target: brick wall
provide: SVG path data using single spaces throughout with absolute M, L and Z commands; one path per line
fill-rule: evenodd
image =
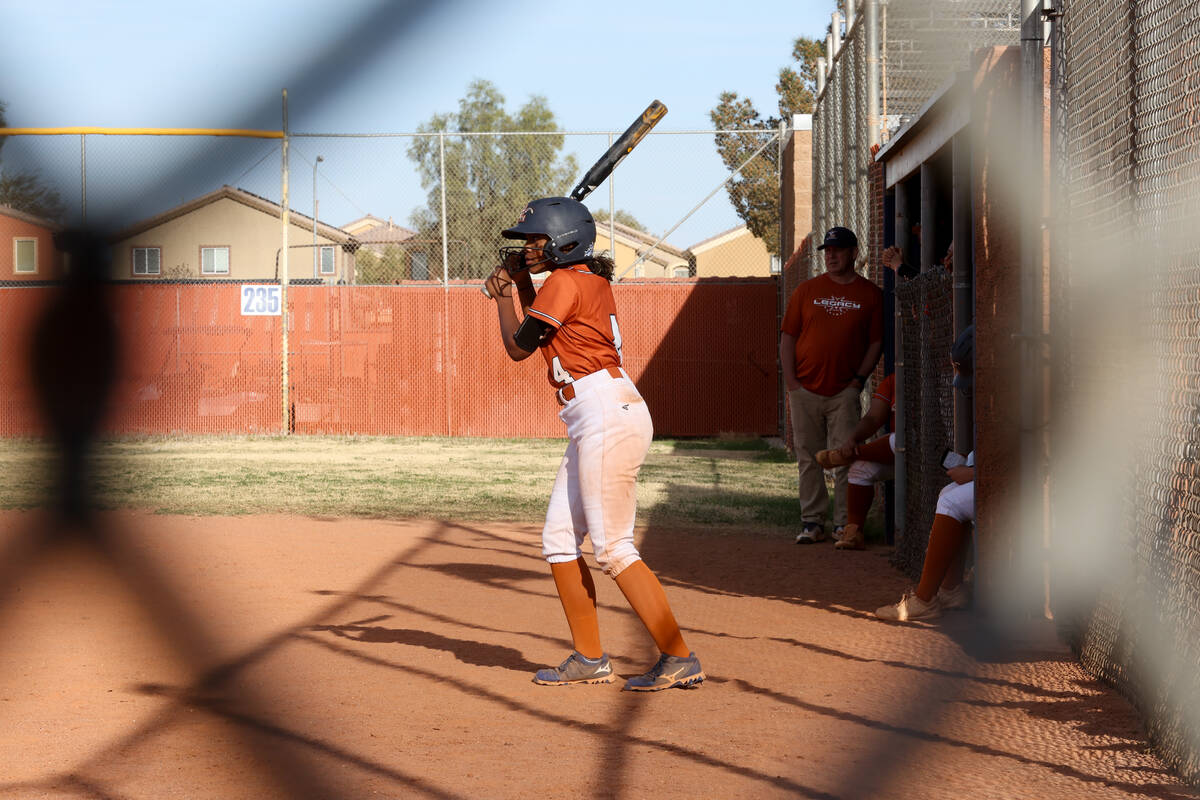
M 812 224 L 812 130 L 793 130 L 785 147 L 783 157 L 781 181 L 781 260 L 787 261 L 811 230 Z

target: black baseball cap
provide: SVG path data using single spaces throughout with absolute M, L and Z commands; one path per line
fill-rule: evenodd
M 824 239 L 823 244 L 817 247 L 818 251 L 830 246 L 848 248 L 858 247 L 858 240 L 854 232 L 845 227 L 837 226 L 827 230 Z

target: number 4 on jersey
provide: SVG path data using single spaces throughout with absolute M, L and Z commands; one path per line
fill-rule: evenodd
M 554 356 L 551 362 L 551 371 L 553 379 L 556 383 L 564 384 L 568 384 L 574 381 L 574 377 L 562 367 L 559 356 Z
M 558 356 L 554 356 L 551 362 L 551 371 L 553 379 L 556 383 L 567 384 L 573 382 L 574 378 L 571 374 L 562 367 L 561 362 Z M 619 364 L 623 364 L 622 341 L 616 316 L 610 314 L 609 317 L 612 330 L 612 342 L 617 352 Z

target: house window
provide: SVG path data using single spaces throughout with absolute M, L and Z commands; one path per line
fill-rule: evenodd
M 674 270 L 673 274 L 675 278 L 685 278 L 689 277 L 689 268 L 686 266 L 676 266 Z
M 228 274 L 230 265 L 229 246 L 222 247 L 201 247 L 201 256 L 202 274 L 210 275 L 219 274 Z
M 320 246 L 320 275 L 331 275 L 335 274 L 335 248 L 332 246 Z
M 161 275 L 161 249 L 157 247 L 132 247 L 133 273 L 136 276 Z
M 633 277 L 638 278 L 644 277 L 644 266 L 641 264 L 639 264 L 634 268 Z
M 779 255 L 772 255 L 770 261 L 770 275 L 777 275 L 781 273 L 781 263 Z
M 14 238 L 14 273 L 37 273 L 37 238 Z

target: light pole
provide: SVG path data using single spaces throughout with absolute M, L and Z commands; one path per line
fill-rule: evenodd
M 323 161 L 323 157 L 319 154 L 314 162 L 313 173 L 313 194 L 314 202 L 313 225 L 313 277 L 316 278 L 320 277 L 319 262 L 319 249 L 317 245 L 317 222 L 318 216 L 317 171 L 318 164 Z

